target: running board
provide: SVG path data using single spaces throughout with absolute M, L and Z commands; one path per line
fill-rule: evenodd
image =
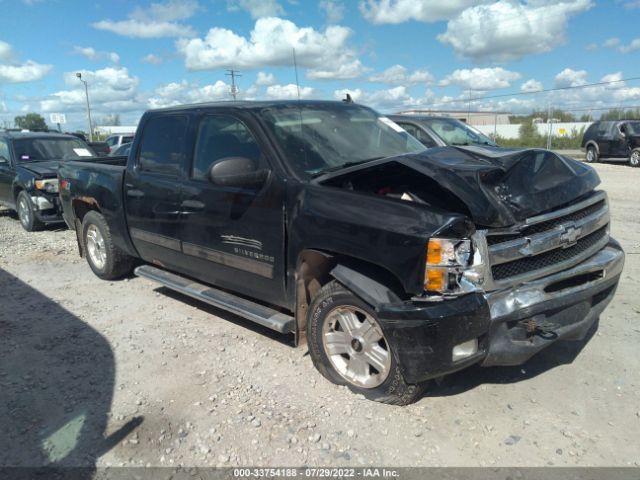
M 263 326 L 282 333 L 295 332 L 295 321 L 293 317 L 268 307 L 200 283 L 173 273 L 148 265 L 138 266 L 134 271 L 135 275 L 149 279 L 170 289 L 232 313 L 252 321 Z

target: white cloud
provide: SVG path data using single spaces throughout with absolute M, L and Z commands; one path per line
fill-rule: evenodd
M 83 79 L 88 82 L 90 101 L 96 110 L 103 112 L 118 112 L 136 110 L 141 108 L 141 102 L 138 92 L 139 78 L 130 76 L 126 67 L 109 67 L 93 71 L 87 70 L 80 70 Z M 46 112 L 83 110 L 85 101 L 85 92 L 82 84 L 76 76 L 77 71 L 64 73 L 63 78 L 65 83 L 70 89 L 55 92 L 40 102 L 41 109 Z
M 482 62 L 505 62 L 519 59 L 529 54 L 547 52 L 563 44 L 568 20 L 572 16 L 590 9 L 593 5 L 592 0 L 538 0 L 523 4 L 505 0 L 501 0 L 489 5 L 479 5 L 466 9 L 456 18 L 448 22 L 446 33 L 437 36 L 442 43 L 451 45 L 458 55 Z
M 543 87 L 542 83 L 534 79 L 529 79 L 521 85 L 520 90 L 523 92 L 533 92 L 538 91 L 543 89 Z
M 627 45 L 623 45 L 619 47 L 619 51 L 622 53 L 629 53 L 635 51 L 640 50 L 640 38 L 635 38 Z
M 348 92 L 353 101 L 367 105 L 377 109 L 386 110 L 398 110 L 404 107 L 420 105 L 421 101 L 414 98 L 409 94 L 405 86 L 398 86 L 393 88 L 371 91 L 364 91 L 360 89 L 340 89 L 334 91 L 334 99 L 339 100 L 343 100 Z
M 6 61 L 10 59 L 11 57 L 12 52 L 12 48 L 10 44 L 6 42 L 2 41 L 0 41 L 0 61 Z
M 396 24 L 412 20 L 427 22 L 434 22 L 451 19 L 461 13 L 462 11 L 480 3 L 476 0 L 364 0 L 359 3 L 360 11 L 367 20 L 375 24 Z
M 369 77 L 369 81 L 374 82 L 385 83 L 394 85 L 401 84 L 409 86 L 421 83 L 428 84 L 432 83 L 434 81 L 434 77 L 426 70 L 417 70 L 411 73 L 409 73 L 408 69 L 401 65 L 397 64 L 388 68 L 380 73 L 374 74 Z
M 620 39 L 616 37 L 611 37 L 613 38 L 609 38 L 604 42 L 603 43 L 603 47 L 608 48 L 613 48 L 619 45 L 620 43 Z
M 171 0 L 164 3 L 152 3 L 146 10 L 138 6 L 128 15 L 128 19 L 117 21 L 108 19 L 99 21 L 92 24 L 93 28 L 109 31 L 126 37 L 139 38 L 182 37 L 189 37 L 196 34 L 189 25 L 178 22 L 193 16 L 198 9 L 198 3 L 194 0 Z
M 586 50 L 591 51 L 595 50 L 598 48 L 598 44 L 594 42 L 590 43 L 585 47 Z
M 283 7 L 275 0 L 227 0 L 227 10 L 232 11 L 243 10 L 248 12 L 253 19 L 283 15 L 285 14 Z
M 465 90 L 490 90 L 509 87 L 513 81 L 518 80 L 521 76 L 519 73 L 507 70 L 500 67 L 486 68 L 459 69 L 450 74 L 438 83 L 442 86 L 456 85 Z
M 146 55 L 140 60 L 144 63 L 155 65 L 160 65 L 163 61 L 162 57 L 158 55 L 150 53 Z
M 259 86 L 265 86 L 274 85 L 276 82 L 275 76 L 271 73 L 266 73 L 262 71 L 258 72 L 255 84 Z
M 81 55 L 92 61 L 99 61 L 105 59 L 110 61 L 113 63 L 118 63 L 120 59 L 119 55 L 115 52 L 99 51 L 96 50 L 92 47 L 86 47 L 74 46 L 73 51 L 76 54 Z
M 600 82 L 609 82 L 609 84 L 604 87 L 610 89 L 617 89 L 626 88 L 626 84 L 623 80 L 623 76 L 622 72 L 614 72 L 616 73 L 605 74 L 600 80 Z
M 340 22 L 344 17 L 345 7 L 341 2 L 333 0 L 321 0 L 319 4 L 320 9 L 324 11 L 328 24 L 335 24 Z
M 364 69 L 354 50 L 347 46 L 347 40 L 352 31 L 345 27 L 334 25 L 328 27 L 323 31 L 317 31 L 310 27 L 298 27 L 291 21 L 273 17 L 258 19 L 248 37 L 241 36 L 230 30 L 216 27 L 209 30 L 205 38 L 181 39 L 176 42 L 178 52 L 184 57 L 186 67 L 191 70 L 202 70 L 234 67 L 252 69 L 268 66 L 291 66 L 293 62 L 292 54 L 295 47 L 298 65 L 311 69 L 307 73 L 307 77 L 317 79 L 338 78 L 343 79 L 354 78 L 362 74 Z
M 266 88 L 266 96 L 273 99 L 298 99 L 298 87 L 294 84 L 288 84 L 286 85 L 272 85 Z M 311 97 L 315 94 L 315 90 L 310 87 L 302 86 L 299 88 L 300 98 L 307 98 Z
M 24 83 L 39 80 L 51 71 L 52 67 L 51 65 L 41 64 L 29 60 L 24 63 L 17 65 L 8 65 L 4 64 L 0 65 L 0 83 Z
M 585 70 L 581 70 L 577 71 L 570 68 L 566 68 L 555 76 L 555 83 L 556 87 L 573 87 L 587 84 L 587 73 Z

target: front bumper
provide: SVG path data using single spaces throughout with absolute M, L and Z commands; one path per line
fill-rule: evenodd
M 466 295 L 457 299 L 434 303 L 409 302 L 398 305 L 384 305 L 377 308 L 380 322 L 406 380 L 415 383 L 456 371 L 475 363 L 485 366 L 522 364 L 536 353 L 561 339 L 576 340 L 583 339 L 613 297 L 624 265 L 624 253 L 617 241 L 611 240 L 608 245 L 588 259 L 570 269 L 513 287 L 482 294 L 478 293 Z M 478 338 L 478 352 L 468 357 L 454 362 L 452 358 L 453 347 L 474 338 Z

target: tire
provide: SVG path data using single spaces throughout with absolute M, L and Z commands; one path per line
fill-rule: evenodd
M 629 165 L 632 167 L 636 168 L 640 167 L 640 148 L 636 148 L 631 151 L 629 158 Z
M 586 153 L 585 160 L 587 163 L 594 163 L 598 162 L 599 158 L 598 152 L 594 146 L 589 146 L 587 149 Z
M 90 211 L 84 216 L 82 226 L 82 240 L 84 248 L 85 256 L 90 267 L 96 276 L 105 280 L 112 280 L 120 278 L 130 273 L 135 263 L 134 259 L 123 252 L 114 245 L 111 232 L 107 223 L 103 216 L 99 213 L 95 211 Z
M 425 384 L 408 384 L 405 380 L 377 320 L 375 313 L 368 305 L 336 281 L 331 281 L 322 288 L 314 299 L 309 310 L 307 322 L 307 337 L 310 355 L 314 365 L 321 374 L 334 384 L 347 386 L 355 393 L 361 394 L 370 400 L 395 405 L 406 405 L 414 402 L 422 394 Z
M 31 232 L 41 230 L 46 225 L 35 217 L 34 206 L 28 193 L 23 190 L 18 195 L 16 201 L 16 208 L 21 225 L 26 231 Z

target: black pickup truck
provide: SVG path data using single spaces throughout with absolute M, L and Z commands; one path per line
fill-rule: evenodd
M 95 157 L 95 153 L 81 140 L 73 136 L 47 132 L 30 132 L 0 131 L 0 204 L 17 211 L 21 224 L 26 231 L 39 230 L 47 224 L 63 222 L 58 193 L 57 169 L 61 162 L 68 160 Z
M 283 333 L 293 333 L 296 343 L 306 339 L 313 363 L 326 378 L 377 401 L 403 405 L 417 398 L 428 380 L 473 365 L 517 365 L 560 339 L 583 339 L 613 296 L 623 267 L 624 252 L 609 235 L 609 211 L 606 193 L 596 190 L 600 180 L 592 167 L 545 150 L 508 150 L 490 147 L 439 147 L 428 150 L 394 122 L 365 107 L 348 102 L 240 102 L 197 105 L 150 111 L 143 116 L 126 165 L 116 158 L 110 163 L 67 162 L 59 169 L 60 195 L 67 224 L 76 230 L 79 246 L 93 271 L 101 278 L 112 279 L 129 273 L 139 263 L 134 273 Z

